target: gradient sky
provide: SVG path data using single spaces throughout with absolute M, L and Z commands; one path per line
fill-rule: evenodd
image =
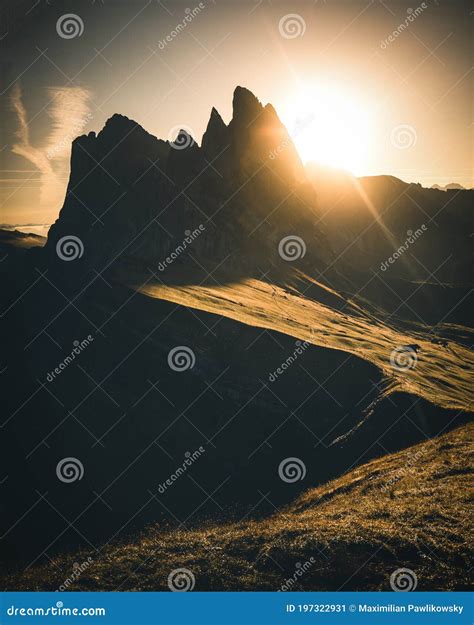
M 239 84 L 250 88 L 263 103 L 271 102 L 294 136 L 302 157 L 346 166 L 357 175 L 391 174 L 426 186 L 454 182 L 473 187 L 472 86 L 472 13 L 469 2 L 446 0 L 407 1 L 373 0 L 246 1 L 206 0 L 201 10 L 172 41 L 159 45 L 199 2 L 174 0 L 90 1 L 19 0 L 2 3 L 1 29 L 0 222 L 6 224 L 49 224 L 56 218 L 63 201 L 69 172 L 70 141 L 76 135 L 99 129 L 115 111 L 138 121 L 147 131 L 167 139 L 176 127 L 188 127 L 199 143 L 213 105 L 229 122 L 233 89 Z M 78 14 L 85 26 L 81 35 L 70 39 L 61 38 L 56 31 L 57 20 L 66 13 Z M 289 37 L 280 21 L 289 14 L 297 14 L 299 36 Z M 390 42 L 388 37 L 399 28 L 399 34 Z

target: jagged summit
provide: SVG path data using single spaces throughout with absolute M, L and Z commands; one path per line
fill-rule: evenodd
M 246 119 L 250 121 L 254 116 L 259 114 L 262 111 L 263 107 L 261 103 L 255 95 L 248 89 L 237 85 L 233 95 L 233 120 Z
M 281 123 L 273 106 L 269 103 L 263 106 L 259 99 L 248 89 L 238 85 L 233 92 L 233 115 L 230 124 L 226 125 L 216 108 L 212 107 L 208 124 L 203 137 L 203 143 L 209 147 L 209 142 L 211 138 L 221 139 L 227 128 L 244 123 L 249 124 L 257 121 L 258 116 L 263 115 L 268 119 L 272 118 L 276 123 Z M 168 138 L 156 137 L 143 128 L 138 122 L 120 113 L 115 113 L 107 119 L 102 129 L 98 133 L 92 132 L 86 135 L 92 139 L 106 140 L 112 138 L 123 137 L 130 134 L 137 134 L 160 141 L 169 141 Z M 189 134 L 187 130 L 183 128 L 179 131 L 177 139 L 181 134 L 186 138 L 191 137 L 192 143 L 196 143 L 196 139 Z
M 211 126 L 227 127 L 220 114 L 215 107 L 212 107 L 207 129 Z
M 303 222 L 313 223 L 310 207 L 316 199 L 303 188 L 298 195 L 292 192 L 305 183 L 304 169 L 292 142 L 272 105 L 263 106 L 254 93 L 239 85 L 233 93 L 233 118 L 227 126 L 216 109 L 212 108 L 201 146 L 184 126 L 173 140 L 157 138 L 149 133 L 138 123 L 119 113 L 109 118 L 100 132 L 82 136 L 73 143 L 70 178 L 64 205 L 56 222 L 50 230 L 46 248 L 54 259 L 57 240 L 67 235 L 79 237 L 88 250 L 83 262 L 119 255 L 123 249 L 129 255 L 150 259 L 164 257 L 180 244 L 184 232 L 206 224 L 206 230 L 193 245 L 193 253 L 218 260 L 234 254 L 239 256 L 239 265 L 254 265 L 257 257 L 278 259 L 278 241 L 285 235 L 301 229 Z
M 266 156 L 274 148 L 279 152 L 279 143 L 283 141 L 288 148 L 287 155 L 292 151 L 292 158 L 299 161 L 291 141 L 273 106 L 269 103 L 263 106 L 259 99 L 248 89 L 237 85 L 233 95 L 233 117 L 227 126 L 216 108 L 212 107 L 207 127 L 202 138 L 202 147 L 206 155 L 213 157 L 227 145 L 237 144 L 240 152 L 245 152 L 250 147 L 258 153 L 259 147 L 263 148 Z M 89 153 L 93 152 L 98 157 L 112 148 L 120 153 L 127 153 L 126 158 L 130 158 L 130 152 L 136 153 L 143 149 L 156 151 L 156 143 L 161 144 L 161 153 L 165 144 L 180 148 L 197 147 L 197 141 L 185 128 L 181 128 L 174 140 L 156 137 L 143 128 L 138 122 L 122 114 L 116 113 L 107 119 L 103 127 L 97 134 L 93 132 L 76 138 L 73 142 L 73 152 L 78 143 L 83 147 L 87 146 Z M 256 139 L 259 145 L 255 145 L 255 135 L 261 135 Z
M 120 113 L 114 113 L 111 117 L 107 119 L 103 127 L 98 133 L 92 132 L 87 135 L 87 137 L 102 140 L 108 139 L 135 133 L 152 138 L 156 140 L 166 141 L 168 138 L 156 137 L 143 128 L 138 122 Z M 233 98 L 233 114 L 232 122 L 252 121 L 253 117 L 265 111 L 272 113 L 277 120 L 278 118 L 272 104 L 268 104 L 264 107 L 255 95 L 248 89 L 241 86 L 237 86 L 234 91 Z M 204 135 L 208 134 L 207 139 L 208 141 L 210 136 L 222 136 L 223 131 L 228 127 L 215 107 L 212 107 L 207 129 Z M 190 136 L 187 130 L 182 128 L 177 135 Z M 193 144 L 197 141 L 191 136 Z
M 104 126 L 97 136 L 98 139 L 102 139 L 115 138 L 119 136 L 121 137 L 133 133 L 157 140 L 157 137 L 149 133 L 136 121 L 116 112 L 111 117 L 107 119 Z
M 202 143 L 201 145 L 204 151 L 211 159 L 217 155 L 225 146 L 228 139 L 228 131 L 227 127 L 218 111 L 213 106 L 206 130 L 202 138 Z
M 103 130 L 114 128 L 126 127 L 129 128 L 139 126 L 138 123 L 131 119 L 126 116 L 119 113 L 115 113 L 109 118 L 108 118 L 104 126 Z

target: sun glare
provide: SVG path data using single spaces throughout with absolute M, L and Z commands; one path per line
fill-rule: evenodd
M 281 118 L 294 142 L 300 156 L 305 163 L 312 161 L 328 166 L 346 170 L 356 175 L 367 173 L 368 153 L 371 137 L 369 113 L 367 106 L 350 93 L 333 87 L 314 87 L 303 90 L 284 104 L 282 109 Z

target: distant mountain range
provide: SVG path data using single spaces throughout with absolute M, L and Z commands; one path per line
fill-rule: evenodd
M 450 183 L 444 186 L 441 186 L 437 184 L 432 185 L 431 189 L 443 190 L 441 191 L 454 190 L 465 190 L 465 187 L 457 183 Z

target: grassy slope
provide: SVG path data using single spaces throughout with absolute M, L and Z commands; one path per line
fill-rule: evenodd
M 75 562 L 82 563 L 91 555 L 93 561 L 69 590 L 167 590 L 167 575 L 174 569 L 186 566 L 196 577 L 195 590 L 276 590 L 295 574 L 298 564 L 314 561 L 292 589 L 318 590 L 355 589 L 390 590 L 389 579 L 391 572 L 400 567 L 408 567 L 418 575 L 418 590 L 442 590 L 468 588 L 469 553 L 469 495 L 472 485 L 471 453 L 474 436 L 474 426 L 470 425 L 401 452 L 377 459 L 323 486 L 308 491 L 291 506 L 267 519 L 217 525 L 211 523 L 198 529 L 165 530 L 151 527 L 133 542 L 106 546 L 99 554 L 84 552 L 58 557 L 46 565 L 5 580 L 2 585 L 19 589 L 57 589 L 71 573 Z
M 247 279 L 237 283 L 220 285 L 174 286 L 150 282 L 139 289 L 147 295 L 231 318 L 250 325 L 271 329 L 320 346 L 352 353 L 376 365 L 386 377 L 390 391 L 403 391 L 417 395 L 444 408 L 471 411 L 474 403 L 473 388 L 470 379 L 474 364 L 473 351 L 464 346 L 451 341 L 447 347 L 432 342 L 433 335 L 428 330 L 408 333 L 397 329 L 367 314 L 342 313 L 302 294 L 291 292 L 256 279 Z M 390 362 L 390 354 L 395 348 L 416 343 L 420 348 L 418 352 L 416 366 L 405 370 L 394 369 Z
M 195 530 L 151 528 L 133 542 L 106 546 L 98 554 L 82 552 L 59 557 L 49 564 L 3 580 L 2 587 L 19 589 L 56 589 L 72 574 L 74 562 L 83 563 L 90 554 L 93 561 L 70 590 L 94 589 L 149 590 L 167 589 L 167 575 L 175 568 L 186 567 L 196 575 L 196 589 L 277 589 L 295 574 L 296 567 L 314 557 L 314 562 L 293 588 L 310 590 L 389 589 L 389 574 L 398 567 L 412 568 L 419 577 L 419 590 L 467 588 L 469 520 L 468 514 L 469 470 L 474 426 L 465 426 L 444 437 L 369 463 L 326 485 L 309 491 L 293 505 L 265 520 L 220 525 L 212 524 Z M 472 351 L 451 341 L 448 348 L 432 343 L 428 332 L 405 333 L 364 314 L 343 313 L 319 302 L 257 280 L 249 280 L 222 286 L 169 286 L 149 283 L 140 290 L 148 295 L 225 316 L 258 327 L 270 328 L 315 344 L 355 354 L 377 365 L 387 377 L 389 390 L 402 390 L 418 395 L 443 407 L 467 410 L 472 406 L 472 390 L 467 372 L 473 361 Z M 416 342 L 420 347 L 416 366 L 405 371 L 393 370 L 389 359 L 392 348 Z

